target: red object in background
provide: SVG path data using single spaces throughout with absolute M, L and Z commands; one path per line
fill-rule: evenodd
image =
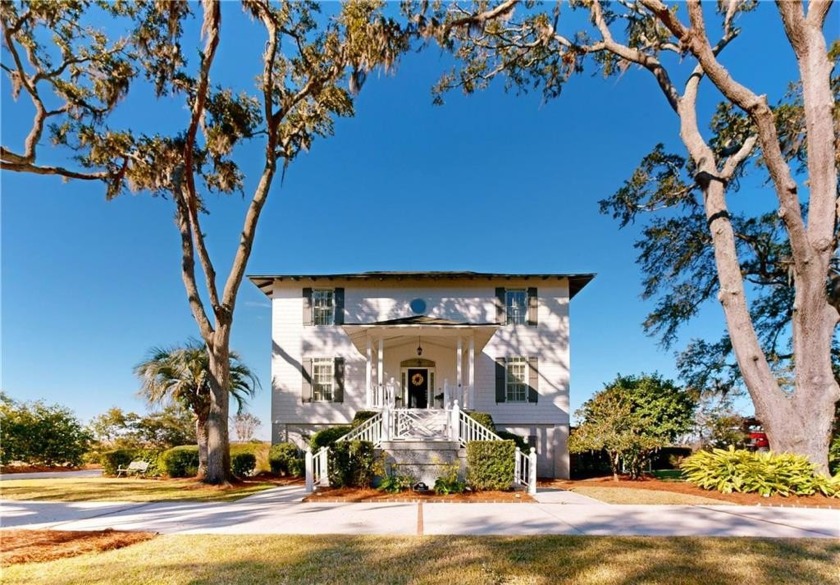
M 767 435 L 763 430 L 761 422 L 754 418 L 750 417 L 744 419 L 743 428 L 749 438 L 748 447 L 753 450 L 758 450 L 762 451 L 769 450 L 769 441 Z

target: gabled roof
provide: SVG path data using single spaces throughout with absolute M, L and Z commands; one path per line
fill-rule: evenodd
M 342 281 L 391 281 L 416 280 L 441 281 L 452 280 L 482 280 L 493 281 L 516 280 L 557 280 L 568 279 L 571 299 L 595 277 L 594 273 L 561 274 L 555 273 L 526 274 L 506 273 L 483 273 L 467 271 L 427 271 L 423 272 L 401 271 L 373 271 L 360 273 L 314 274 L 257 275 L 247 276 L 265 295 L 270 295 L 272 287 L 274 281 L 313 282 L 342 280 Z

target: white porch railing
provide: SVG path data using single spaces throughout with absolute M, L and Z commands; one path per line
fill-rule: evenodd
M 450 436 L 451 440 L 457 440 L 464 447 L 471 441 L 501 441 L 502 438 L 481 424 L 459 408 L 458 402 L 456 399 L 450 412 Z
M 370 418 L 347 434 L 336 441 L 353 441 L 355 440 L 368 441 L 374 444 L 374 446 L 379 446 L 384 437 L 383 436 L 384 419 L 383 412 L 379 412 L 374 416 Z
M 526 454 L 517 447 L 515 451 L 515 457 L 514 486 L 525 486 L 528 494 L 532 495 L 536 494 L 536 470 L 537 466 L 535 449 L 531 446 L 530 453 Z
M 313 492 L 316 486 L 329 487 L 328 468 L 328 459 L 329 447 L 323 447 L 313 454 L 311 447 L 308 447 L 305 456 L 305 490 L 310 493 Z

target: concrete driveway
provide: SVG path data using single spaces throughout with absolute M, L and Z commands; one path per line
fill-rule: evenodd
M 472 535 L 526 535 L 549 534 L 585 535 L 717 536 L 800 538 L 840 538 L 840 509 L 779 508 L 735 506 L 634 506 L 563 502 L 555 495 L 550 503 L 492 504 L 468 503 L 300 503 L 304 493 L 301 486 L 287 486 L 268 490 L 232 503 L 165 502 L 161 503 L 72 503 L 0 501 L 0 517 L 4 528 L 83 530 L 115 529 L 152 531 L 163 533 L 267 534 Z

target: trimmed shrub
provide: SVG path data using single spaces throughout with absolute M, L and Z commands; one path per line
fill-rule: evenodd
M 369 487 L 374 476 L 375 460 L 373 443 L 367 441 L 338 442 L 330 447 L 328 468 L 330 485 L 337 487 Z
M 241 478 L 252 475 L 256 467 L 256 454 L 249 452 L 231 453 L 231 469 L 234 475 Z
M 484 412 L 469 412 L 468 415 L 475 420 L 487 428 L 491 431 L 496 432 L 495 426 L 491 414 Z
M 118 449 L 101 453 L 99 461 L 102 466 L 104 475 L 116 475 L 119 467 L 127 467 L 134 459 L 135 449 Z
M 375 411 L 363 411 L 357 411 L 351 424 L 351 427 L 354 429 L 362 424 L 371 418 L 375 417 L 379 413 Z
M 500 437 L 505 440 L 512 440 L 521 451 L 526 453 L 530 453 L 530 446 L 525 438 L 510 432 L 502 430 L 496 430 L 496 434 Z
M 840 435 L 834 437 L 829 449 L 829 471 L 834 475 L 840 474 Z
M 302 476 L 305 469 L 304 453 L 294 444 L 289 442 L 284 442 L 273 445 L 269 451 L 269 463 L 272 473 L 276 475 L 286 475 L 294 477 L 298 477 Z
M 681 468 L 687 481 L 704 489 L 715 490 L 725 493 L 739 492 L 744 493 L 756 492 L 765 497 L 775 494 L 784 496 L 793 495 L 812 495 L 818 493 L 828 496 L 840 496 L 840 478 L 830 478 L 816 474 L 816 466 L 803 456 L 791 454 L 759 453 L 735 449 L 731 447 L 727 450 L 699 451 L 683 461 Z
M 252 453 L 256 459 L 255 473 L 266 472 L 270 471 L 270 466 L 268 458 L 269 455 L 270 443 L 263 441 L 252 441 L 244 443 L 231 443 L 230 448 L 231 458 L 238 453 Z
M 159 466 L 162 472 L 173 478 L 193 477 L 197 475 L 199 460 L 197 446 L 180 446 L 164 451 L 159 458 Z
M 131 462 L 136 460 L 148 462 L 150 464 L 144 476 L 155 476 L 160 475 L 160 470 L 158 462 L 161 452 L 153 449 L 117 449 L 110 451 L 104 452 L 99 455 L 99 462 L 102 466 L 104 475 L 116 476 L 119 467 L 126 468 Z
M 467 444 L 468 483 L 476 490 L 506 490 L 510 488 L 513 481 L 515 468 L 515 442 L 510 440 L 502 441 L 472 441 Z
M 315 433 L 309 441 L 314 452 L 325 446 L 332 446 L 336 440 L 348 433 L 353 428 L 347 425 L 341 425 L 327 428 Z

